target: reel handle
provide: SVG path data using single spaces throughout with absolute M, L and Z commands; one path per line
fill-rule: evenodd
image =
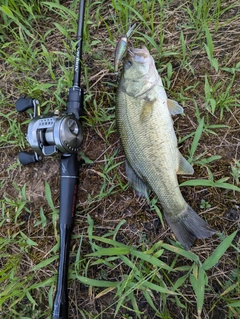
M 40 116 L 40 114 L 39 101 L 35 99 L 27 97 L 21 97 L 23 98 L 19 98 L 16 102 L 16 107 L 17 111 L 21 113 L 22 112 L 27 111 L 29 109 L 33 109 L 34 111 L 33 117 Z M 32 116 L 31 117 L 32 119 Z
M 19 98 L 16 102 L 16 108 L 18 112 L 23 112 L 29 109 L 34 108 L 33 99 L 31 98 L 27 98 L 27 97 L 25 98 Z
M 35 154 L 37 153 L 31 153 L 23 151 L 24 152 L 19 152 L 18 157 L 21 164 L 26 165 L 31 164 L 29 163 L 34 163 L 38 162 L 41 158 L 40 158 Z

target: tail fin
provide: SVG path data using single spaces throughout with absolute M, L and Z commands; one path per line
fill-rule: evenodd
M 202 218 L 198 216 L 196 212 L 189 206 L 185 209 L 181 214 L 176 217 L 168 216 L 170 215 L 165 214 L 165 217 L 169 225 L 176 237 L 178 241 L 180 241 L 183 247 L 187 250 L 191 247 L 194 242 L 196 238 L 203 239 L 212 236 L 215 232 Z

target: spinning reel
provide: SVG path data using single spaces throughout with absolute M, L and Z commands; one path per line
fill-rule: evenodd
M 41 160 L 43 156 L 49 156 L 58 152 L 71 154 L 79 151 L 83 137 L 81 125 L 77 117 L 74 113 L 66 113 L 61 115 L 57 112 L 45 115 L 40 115 L 40 109 L 38 100 L 30 98 L 19 98 L 16 103 L 16 108 L 18 112 L 23 112 L 29 109 L 33 108 L 33 116 L 31 116 L 31 120 L 28 126 L 28 130 L 26 138 L 35 153 L 33 154 L 26 152 L 19 152 L 19 161 L 24 165 Z

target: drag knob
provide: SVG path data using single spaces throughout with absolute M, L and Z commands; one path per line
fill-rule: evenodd
M 77 121 L 73 119 L 69 119 L 67 122 L 67 125 L 71 133 L 76 136 L 79 134 L 79 127 Z

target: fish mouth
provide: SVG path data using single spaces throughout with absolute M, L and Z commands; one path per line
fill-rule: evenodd
M 141 48 L 129 48 L 128 51 L 128 56 L 133 59 L 137 62 L 141 63 L 145 63 L 149 57 L 150 55 L 150 54 L 147 48 L 145 46 Z

